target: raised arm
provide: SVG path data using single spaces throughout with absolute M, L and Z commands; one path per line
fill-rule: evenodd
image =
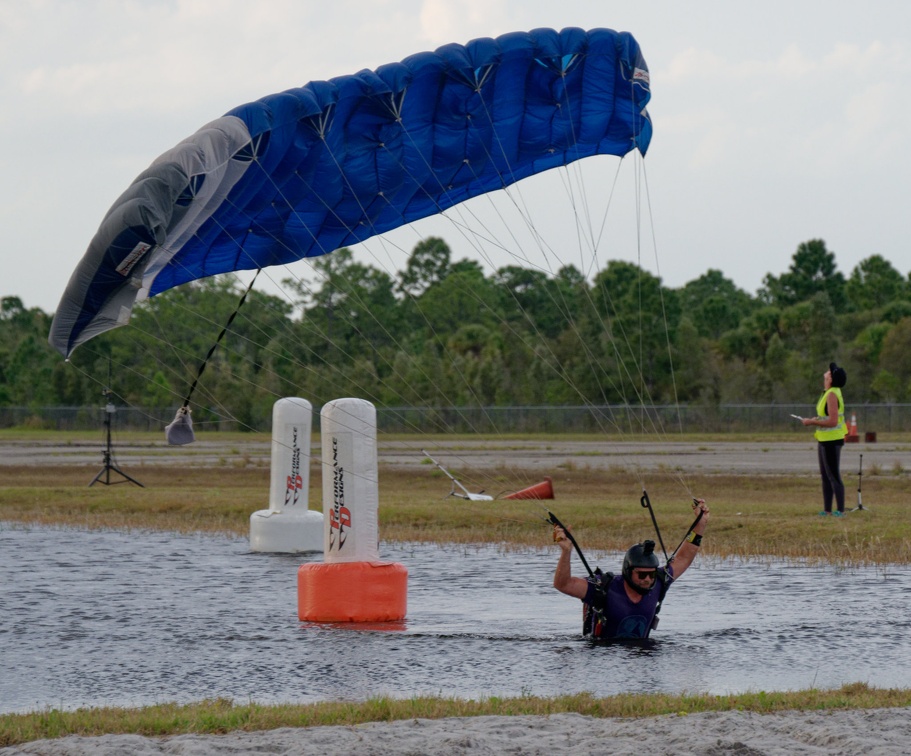
M 702 511 L 702 516 L 694 528 L 693 533 L 696 537 L 693 542 L 688 540 L 681 545 L 673 561 L 673 567 L 674 579 L 679 579 L 687 569 L 693 562 L 699 550 L 695 542 L 700 542 L 707 526 L 707 522 L 709 518 L 709 508 L 701 498 L 693 511 Z
M 554 525 L 554 539 L 561 550 L 553 581 L 554 588 L 563 593 L 583 600 L 588 590 L 588 581 L 582 578 L 572 576 L 570 560 L 573 547 L 562 528 Z

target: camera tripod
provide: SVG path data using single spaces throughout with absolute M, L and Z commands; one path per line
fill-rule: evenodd
M 141 483 L 119 469 L 113 459 L 111 432 L 112 417 L 115 411 L 115 407 L 112 403 L 108 402 L 104 409 L 105 415 L 106 445 L 103 454 L 104 463 L 102 468 L 89 484 L 89 488 L 97 482 L 107 485 L 129 482 L 141 487 L 145 487 Z M 111 480 L 111 472 L 121 475 L 122 480 Z

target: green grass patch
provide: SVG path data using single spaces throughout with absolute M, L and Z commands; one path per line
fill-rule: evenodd
M 874 689 L 862 683 L 854 683 L 835 690 L 810 690 L 791 692 L 754 692 L 723 696 L 703 694 L 623 694 L 601 698 L 586 693 L 546 698 L 527 696 L 473 700 L 427 697 L 404 699 L 378 698 L 360 702 L 330 702 L 302 705 L 279 705 L 237 704 L 225 699 L 210 700 L 186 705 L 167 703 L 132 709 L 111 707 L 78 709 L 73 711 L 50 709 L 33 713 L 0 715 L 0 747 L 17 745 L 35 740 L 59 738 L 74 735 L 135 734 L 152 737 L 186 734 L 216 735 L 237 731 L 261 731 L 284 727 L 349 726 L 366 723 L 411 719 L 435 719 L 449 717 L 533 715 L 540 716 L 571 712 L 594 717 L 647 717 L 665 715 L 684 715 L 714 711 L 742 711 L 763 714 L 786 711 L 813 711 L 905 707 L 911 705 L 911 689 Z

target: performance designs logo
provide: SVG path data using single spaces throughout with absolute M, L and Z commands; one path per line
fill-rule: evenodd
M 294 506 L 298 504 L 303 484 L 302 477 L 300 474 L 300 449 L 298 443 L 298 429 L 295 425 L 292 430 L 292 451 L 291 474 L 286 478 L 285 506 L 291 505 Z
M 345 505 L 344 480 L 344 468 L 339 464 L 338 455 L 338 439 L 333 436 L 332 443 L 333 473 L 333 503 L 330 513 L 329 546 L 330 551 L 336 548 L 340 551 L 344 546 L 348 533 L 351 528 L 351 512 Z
M 150 249 L 152 245 L 144 242 L 138 242 L 132 250 L 127 255 L 115 269 L 117 273 L 125 277 L 129 276 L 132 270 L 135 266 Z

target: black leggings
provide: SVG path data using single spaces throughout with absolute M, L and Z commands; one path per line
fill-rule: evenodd
M 845 489 L 840 474 L 840 456 L 844 442 L 838 439 L 837 441 L 818 442 L 818 458 L 822 484 L 824 511 L 832 512 L 833 495 L 839 512 L 844 512 L 845 502 Z

